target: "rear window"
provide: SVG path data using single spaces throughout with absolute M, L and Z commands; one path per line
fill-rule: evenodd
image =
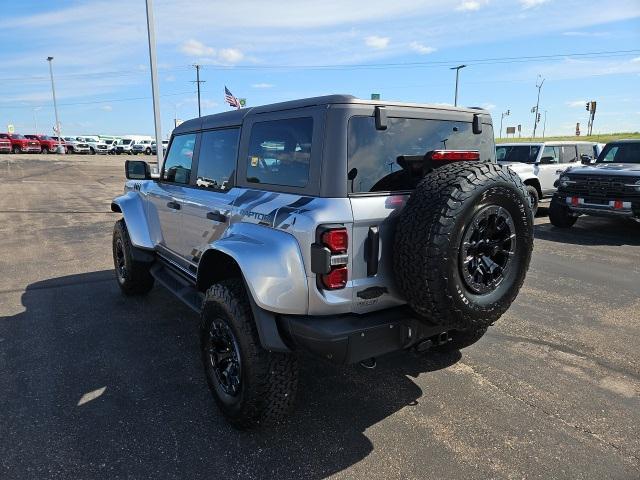
M 483 125 L 483 132 L 479 134 L 472 134 L 472 124 L 468 122 L 399 118 L 389 118 L 387 130 L 376 130 L 374 117 L 353 117 L 349 120 L 348 133 L 348 192 L 354 193 L 408 190 L 414 188 L 416 181 L 407 174 L 397 162 L 398 157 L 404 155 L 424 155 L 431 151 L 444 149 L 453 150 L 479 150 L 481 161 L 495 161 L 495 152 L 492 127 L 488 125 Z
M 247 161 L 247 181 L 253 183 L 269 184 L 282 186 L 305 187 L 309 179 L 309 173 L 313 127 L 313 120 L 310 116 L 280 120 L 268 121 L 255 123 L 251 130 L 249 150 Z

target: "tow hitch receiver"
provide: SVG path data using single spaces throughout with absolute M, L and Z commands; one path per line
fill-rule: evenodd
M 443 332 L 423 340 L 417 344 L 414 348 L 417 353 L 423 353 L 429 350 L 434 347 L 438 346 L 443 345 L 451 341 L 451 337 L 449 336 L 448 332 Z

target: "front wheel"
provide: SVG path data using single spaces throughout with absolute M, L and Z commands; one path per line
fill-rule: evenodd
M 114 265 L 118 284 L 122 291 L 126 295 L 138 295 L 148 293 L 152 288 L 154 284 L 154 279 L 150 273 L 150 264 L 134 261 L 132 253 L 132 246 L 125 222 L 121 219 L 115 223 L 114 228 L 112 245 Z
M 578 217 L 571 214 L 567 206 L 561 201 L 557 195 L 554 195 L 551 201 L 549 209 L 549 219 L 552 225 L 559 228 L 569 228 L 575 224 Z
M 539 205 L 539 195 L 538 191 L 534 186 L 530 185 L 526 185 L 526 189 L 528 194 L 532 211 L 534 218 L 537 214 Z
M 151 155 L 151 153 L 152 153 L 150 148 L 148 148 L 145 150 L 145 154 L 147 155 Z
M 16 146 L 14 146 L 13 149 L 12 148 L 14 154 L 20 154 L 21 152 L 21 151 L 20 147 Z
M 270 352 L 262 348 L 243 282 L 237 278 L 223 281 L 210 287 L 206 294 L 202 307 L 200 332 L 202 360 L 208 384 L 218 406 L 227 420 L 236 428 L 247 429 L 280 421 L 293 409 L 297 389 L 298 369 L 297 357 L 293 354 Z
M 41 153 L 46 155 L 47 154 L 49 153 L 49 149 L 47 147 L 43 147 L 45 148 L 42 148 Z
M 408 304 L 429 323 L 459 330 L 482 329 L 497 321 L 515 299 L 524 280 L 529 265 L 533 244 L 533 217 L 525 187 L 517 175 L 506 167 L 491 163 L 461 162 L 443 166 L 426 175 L 413 192 L 399 218 L 396 231 L 394 254 L 394 273 L 399 290 L 404 292 Z

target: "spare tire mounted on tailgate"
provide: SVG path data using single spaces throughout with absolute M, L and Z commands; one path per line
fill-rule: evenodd
M 527 199 L 526 188 L 515 173 L 507 168 L 493 163 L 459 162 L 440 167 L 427 174 L 414 191 L 400 215 L 396 232 L 394 256 L 394 267 L 397 284 L 410 306 L 428 322 L 460 329 L 483 329 L 497 320 L 507 309 L 515 298 L 524 280 L 530 259 L 533 243 L 533 215 Z

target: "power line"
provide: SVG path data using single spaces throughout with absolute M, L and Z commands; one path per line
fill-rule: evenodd
M 115 103 L 122 102 L 144 100 L 148 100 L 152 98 L 149 96 L 145 96 L 143 97 L 133 97 L 125 98 L 109 99 L 92 101 L 78 102 L 67 103 L 63 103 L 57 104 L 60 106 L 74 106 L 87 105 L 107 103 Z M 166 97 L 184 95 L 194 93 L 191 91 L 186 91 L 182 92 L 178 92 L 160 95 L 160 97 Z M 29 107 L 29 105 L 11 106 L 4 105 L 0 105 L 0 108 L 16 108 L 23 109 Z M 43 108 L 48 108 L 48 105 L 42 105 Z
M 293 64 L 247 65 L 200 65 L 200 67 L 215 70 L 271 70 L 280 69 L 303 70 L 347 70 L 393 68 L 412 68 L 446 66 L 453 64 L 464 64 L 486 65 L 535 62 L 549 60 L 558 60 L 572 58 L 613 58 L 640 54 L 640 48 L 630 50 L 624 50 L 589 52 L 579 52 L 544 55 L 509 57 L 493 57 L 469 59 L 455 59 L 418 62 L 401 62 L 354 64 L 323 64 L 297 65 Z M 60 78 L 78 78 L 130 76 L 148 73 L 146 69 L 134 70 L 124 70 L 89 72 L 81 72 L 56 75 Z M 0 78 L 0 82 L 23 81 L 47 81 L 47 76 L 26 76 L 24 77 L 14 77 Z M 165 71 L 173 71 L 186 70 L 192 67 L 177 66 L 161 69 Z

